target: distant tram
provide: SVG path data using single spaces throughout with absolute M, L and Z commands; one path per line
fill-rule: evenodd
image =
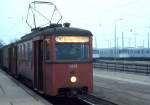
M 113 48 L 105 48 L 101 49 L 94 49 L 93 55 L 93 59 L 115 59 L 113 58 L 120 59 L 124 59 L 135 60 L 133 59 L 138 60 L 150 60 L 150 49 L 148 48 L 130 48 L 116 49 L 116 50 Z M 97 56 L 94 56 L 95 55 Z

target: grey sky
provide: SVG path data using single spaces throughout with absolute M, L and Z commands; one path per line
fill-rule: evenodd
M 150 33 L 150 5 L 149 7 L 150 1 L 148 0 L 50 0 L 55 4 L 56 4 L 58 8 L 63 16 L 63 18 L 62 22 L 70 22 L 72 27 L 77 27 L 87 29 L 91 31 L 92 31 L 93 35 L 96 36 L 97 42 L 97 46 L 100 47 L 113 47 L 114 45 L 114 27 L 116 23 L 117 29 L 117 33 L 119 46 L 121 46 L 121 32 L 124 32 L 125 42 L 125 46 L 128 47 L 134 47 L 134 36 L 136 35 L 137 42 L 137 46 L 141 46 L 144 44 L 145 47 L 147 47 L 147 36 L 148 30 Z M 2 0 L 2 3 L 0 9 L 0 13 L 1 21 L 0 19 L 1 27 L 0 35 L 2 40 L 7 43 L 14 40 L 19 38 L 25 34 L 30 32 L 30 28 L 26 25 L 25 21 L 27 13 L 28 5 L 32 0 Z M 130 32 L 131 28 L 134 31 Z

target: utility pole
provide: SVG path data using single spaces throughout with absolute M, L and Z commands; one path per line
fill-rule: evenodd
M 114 46 L 115 48 L 114 53 L 115 57 L 114 55 L 114 60 L 116 60 L 117 54 L 117 49 L 118 51 L 117 46 L 117 41 L 116 43 L 117 39 L 117 31 L 116 27 L 117 29 L 116 23 L 117 25 L 117 21 L 120 21 L 124 19 L 120 18 L 119 20 L 114 21 L 115 26 L 114 29 Z
M 144 44 L 145 44 L 143 39 L 143 47 L 144 49 Z
M 117 36 L 117 51 L 119 47 L 119 38 Z
M 97 40 L 95 35 L 95 47 L 97 50 Z
M 128 47 L 131 47 L 131 38 L 129 38 L 128 41 Z
M 107 44 L 107 48 L 110 48 L 109 41 L 110 40 L 106 40 Z
M 134 43 L 136 49 L 136 33 L 134 37 Z
M 111 44 L 111 39 L 110 42 L 110 49 L 112 47 Z
M 148 49 L 149 47 L 149 31 L 148 33 Z
M 124 47 L 124 33 L 122 31 L 122 50 Z
M 116 49 L 117 51 L 116 46 L 116 22 L 115 24 L 115 31 L 114 29 L 115 33 L 115 37 L 114 42 L 115 40 L 114 44 L 115 42 L 115 52 L 114 50 L 115 56 L 115 61 L 116 59 Z

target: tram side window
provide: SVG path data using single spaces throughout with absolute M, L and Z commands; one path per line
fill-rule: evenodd
M 50 60 L 50 51 L 49 40 L 45 40 L 45 60 Z
M 23 45 L 23 59 L 25 59 L 26 54 L 25 53 L 25 49 L 26 47 L 24 43 Z
M 20 45 L 20 57 L 22 60 L 23 54 L 22 45 Z
M 15 48 L 12 48 L 12 54 L 14 58 L 15 55 Z
M 28 60 L 32 60 L 32 44 L 31 43 L 27 43 L 27 50 Z
M 21 49 L 20 44 L 17 49 L 18 49 L 17 52 L 18 57 L 17 55 L 18 59 L 20 59 L 20 51 Z

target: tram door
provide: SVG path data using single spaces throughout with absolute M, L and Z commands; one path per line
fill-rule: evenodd
M 14 70 L 15 74 L 13 75 L 17 76 L 17 46 L 15 46 L 14 51 L 14 61 L 15 59 L 14 64 L 15 62 Z
M 38 40 L 33 42 L 33 46 L 34 50 L 33 48 L 34 58 L 34 62 L 33 60 L 34 68 L 33 66 L 34 70 L 34 89 L 40 91 L 38 92 L 43 92 L 43 41 L 42 40 Z
M 8 48 L 8 59 L 9 57 L 8 62 L 8 73 L 11 74 L 12 73 L 11 70 L 12 72 L 11 66 L 12 68 L 12 48 L 10 48 L 12 47 Z
M 12 55 L 11 53 L 12 57 L 11 56 L 12 59 L 11 64 L 11 68 L 12 70 L 11 71 L 13 76 L 17 76 L 17 46 L 13 46 L 13 48 L 11 50 Z

